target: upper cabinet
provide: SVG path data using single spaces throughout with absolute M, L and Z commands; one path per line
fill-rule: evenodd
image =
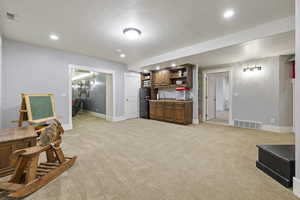
M 165 69 L 163 70 L 153 72 L 153 87 L 167 87 L 170 83 L 170 74 L 169 70 Z
M 142 83 L 146 82 L 145 81 L 145 77 L 152 79 L 151 80 L 151 87 L 154 88 L 174 88 L 179 87 L 192 88 L 193 86 L 193 69 L 194 65 L 190 64 L 186 64 L 175 67 L 169 68 L 168 68 L 156 71 L 151 71 L 149 74 L 149 78 L 146 74 L 142 73 Z M 142 87 L 144 86 L 145 88 L 145 84 L 143 84 Z

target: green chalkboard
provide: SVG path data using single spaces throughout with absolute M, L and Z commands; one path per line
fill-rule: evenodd
M 52 101 L 51 96 L 29 96 L 30 107 L 32 118 L 32 120 L 37 120 L 54 117 L 54 114 Z

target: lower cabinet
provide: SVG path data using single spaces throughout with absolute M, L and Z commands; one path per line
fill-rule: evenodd
M 164 103 L 162 102 L 158 102 L 156 106 L 156 113 L 155 111 L 156 115 L 156 119 L 159 120 L 164 120 Z
M 192 123 L 192 102 L 189 101 L 183 102 L 169 101 L 171 102 L 165 101 L 150 101 L 150 119 L 151 119 L 170 122 L 176 123 L 183 124 L 187 125 Z
M 174 110 L 174 103 L 169 102 L 165 102 L 164 105 L 164 120 L 169 122 L 173 122 L 175 121 Z

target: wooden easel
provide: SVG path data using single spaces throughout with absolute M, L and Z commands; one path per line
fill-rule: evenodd
M 31 124 L 47 122 L 51 120 L 54 122 L 47 127 L 37 130 L 40 132 L 50 127 L 54 137 L 51 142 L 45 146 L 35 146 L 15 151 L 12 155 L 12 163 L 15 168 L 13 175 L 7 182 L 0 182 L 0 190 L 11 192 L 7 197 L 14 198 L 22 198 L 36 191 L 54 179 L 73 165 L 77 157 L 76 156 L 70 157 L 65 157 L 60 145 L 62 142 L 62 135 L 64 130 L 60 122 L 56 119 L 54 99 L 53 95 L 49 94 L 36 94 L 34 95 L 22 94 L 22 101 L 19 119 L 18 126 L 22 127 L 24 121 L 28 121 Z M 51 101 L 53 112 L 53 116 L 49 116 L 39 119 L 33 118 L 33 111 L 29 99 L 31 96 L 46 96 L 51 97 Z M 41 153 L 46 153 L 47 162 L 39 162 Z
M 54 95 L 52 94 L 21 94 L 21 107 L 19 111 L 20 113 L 19 115 L 18 126 L 21 127 L 23 126 L 23 122 L 27 122 L 30 124 L 36 124 L 46 122 L 50 120 L 57 119 L 55 111 L 55 106 Z M 49 117 L 42 118 L 37 120 L 38 119 L 33 119 L 32 114 L 30 102 L 29 98 L 31 97 L 50 97 L 51 99 L 52 106 L 53 112 L 53 116 Z

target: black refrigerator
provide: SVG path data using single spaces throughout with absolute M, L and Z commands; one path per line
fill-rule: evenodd
M 150 88 L 140 88 L 140 117 L 141 118 L 149 119 L 149 108 L 150 92 Z

